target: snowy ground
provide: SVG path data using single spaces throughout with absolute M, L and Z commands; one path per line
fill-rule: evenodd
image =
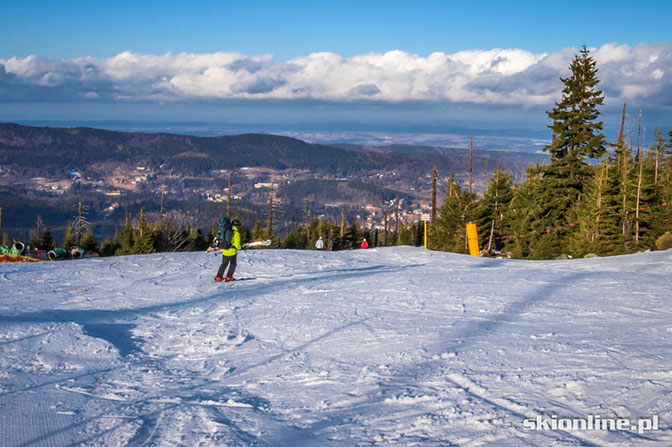
M 205 253 L 163 254 L 51 263 L 0 265 L 0 446 L 155 446 L 371 446 L 671 446 L 672 438 L 672 251 L 599 259 L 535 262 L 477 258 L 404 247 L 334 253 L 295 251 L 250 251 L 240 254 L 238 276 L 256 279 L 229 284 L 212 282 L 220 256 Z M 576 431 L 526 430 L 522 421 L 540 415 L 567 418 L 659 418 L 661 429 L 640 434 L 632 431 Z

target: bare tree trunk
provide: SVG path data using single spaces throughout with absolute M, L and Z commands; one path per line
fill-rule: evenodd
M 603 182 L 607 175 L 608 177 L 608 168 L 609 166 L 607 162 L 601 169 L 598 184 L 598 193 L 596 202 L 596 207 L 597 213 L 596 217 L 595 230 L 591 236 L 591 243 L 599 239 L 600 234 L 599 223 L 601 216 L 602 192 Z
M 492 242 L 494 231 L 494 225 L 495 221 L 493 219 L 491 226 L 491 230 L 488 244 L 487 248 L 487 252 L 488 254 L 491 252 Z
M 83 226 L 82 217 L 82 203 L 83 202 L 79 201 L 78 206 L 78 217 L 77 234 L 77 238 L 78 244 L 79 244 L 82 237 L 82 224 Z
M 307 238 L 308 241 L 310 239 L 309 228 L 309 221 L 310 217 L 309 204 L 308 199 L 305 199 L 305 226 Z
M 469 181 L 468 190 L 470 196 L 472 193 L 472 175 L 473 155 L 473 137 L 471 137 L 470 142 L 469 164 L 469 178 L 468 183 Z
M 162 188 L 161 192 L 160 209 L 160 220 L 163 221 L 165 213 L 164 212 L 164 198 L 165 192 L 163 188 Z
M 267 237 L 270 238 L 272 237 L 273 233 L 273 188 L 271 184 L 271 190 L 269 198 L 269 215 L 268 220 Z
M 227 216 L 230 220 L 231 218 L 231 206 L 232 192 L 231 179 L 231 175 L 229 175 L 228 183 L 228 187 L 227 196 L 228 194 L 227 201 Z M 271 183 L 271 190 L 273 185 Z
M 661 128 L 659 124 L 656 133 L 656 145 L 655 164 L 654 185 L 658 185 L 658 173 L 659 169 L 660 153 L 659 143 L 661 140 Z
M 385 209 L 384 228 L 384 246 L 387 246 L 389 225 L 388 216 L 389 209 L 388 211 L 388 205 L 386 205 Z
M 398 197 L 397 196 L 396 203 L 396 221 L 395 230 L 397 234 L 397 238 L 398 237 L 399 231 L 400 219 L 399 221 L 400 215 L 399 217 L 400 206 L 400 202 Z
M 437 200 L 437 168 L 438 167 L 434 166 L 432 180 L 432 197 L 431 220 L 431 224 L 433 225 L 436 219 L 437 203 L 436 198 Z
M 640 230 L 640 221 L 639 217 L 640 213 L 640 203 L 641 191 L 643 168 L 643 158 L 641 143 L 642 145 L 641 134 L 641 122 L 642 114 L 640 109 L 639 119 L 638 142 L 639 166 L 639 170 L 637 190 L 636 203 L 636 212 L 635 219 L 636 217 L 635 232 L 635 241 L 637 246 L 639 242 Z

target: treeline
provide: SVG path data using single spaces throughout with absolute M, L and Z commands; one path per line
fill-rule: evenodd
M 565 85 L 561 101 L 547 113 L 552 122 L 553 140 L 544 149 L 551 154 L 551 164 L 530 166 L 525 180 L 516 182 L 505 170 L 499 168 L 491 178 L 486 192 L 480 200 L 449 178 L 444 202 L 429 239 L 431 248 L 467 253 L 464 230 L 467 221 L 478 223 L 479 241 L 484 251 L 502 251 L 515 258 L 550 259 L 563 255 L 582 256 L 591 253 L 602 256 L 630 253 L 647 249 L 672 248 L 672 159 L 670 152 L 672 131 L 667 140 L 659 126 L 655 133 L 655 140 L 648 148 L 644 147 L 640 113 L 637 127 L 633 118 L 629 136 L 626 131 L 626 107 L 624 103 L 620 131 L 616 143 L 608 143 L 602 133 L 598 107 L 603 101 L 602 92 L 596 88 L 599 81 L 595 64 L 585 47 L 570 64 L 571 76 L 561 79 Z
M 218 229 L 215 225 L 205 231 L 198 226 L 181 228 L 170 219 L 158 217 L 152 221 L 142 209 L 134 219 L 127 213 L 124 227 L 112 237 L 106 237 L 101 243 L 90 229 L 83 230 L 76 223 L 68 228 L 60 245 L 55 239 L 49 227 L 42 229 L 38 226 L 31 235 L 30 247 L 48 251 L 60 247 L 69 250 L 76 246 L 87 252 L 94 252 L 102 256 L 112 256 L 183 251 L 202 251 L 210 247 Z M 323 217 L 311 217 L 307 223 L 298 224 L 282 237 L 270 229 L 268 221 L 263 226 L 261 220 L 256 220 L 252 226 L 242 225 L 240 229 L 242 243 L 271 239 L 270 248 L 301 249 L 314 249 L 318 239 L 322 238 L 324 250 L 343 250 L 359 248 L 366 238 L 370 247 L 398 245 L 421 245 L 424 237 L 423 226 L 419 223 L 408 225 L 399 224 L 395 229 L 390 225 L 387 231 L 368 230 L 361 225 L 355 217 L 349 222 L 344 213 L 340 222 L 335 222 Z

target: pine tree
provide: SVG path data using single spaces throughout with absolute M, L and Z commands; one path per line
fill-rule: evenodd
M 155 252 L 154 244 L 155 232 L 150 222 L 149 222 L 143 209 L 141 209 L 138 215 L 138 228 L 134 240 L 134 253 L 139 254 L 147 254 Z M 201 245 L 206 244 L 203 240 L 203 236 L 201 231 L 200 236 Z
M 600 251 L 599 248 L 603 234 L 603 225 L 605 209 L 608 176 L 611 163 L 608 158 L 595 168 L 596 173 L 586 184 L 582 198 L 576 205 L 577 228 L 570 237 L 568 245 L 568 250 L 574 257 L 579 257 L 591 252 L 596 253 Z
M 341 245 L 342 249 L 347 249 L 358 248 L 362 241 L 364 237 L 362 229 L 359 223 L 356 218 L 354 218 L 352 224 L 346 228 Z
M 114 243 L 108 236 L 104 240 L 99 252 L 100 256 L 114 256 L 115 252 L 118 248 Z M 115 240 L 117 235 L 115 232 Z
M 49 251 L 55 249 L 56 247 L 55 241 L 51 232 L 50 227 L 46 227 L 42 235 L 41 239 L 41 243 L 38 247 L 39 249 Z
M 206 249 L 208 245 L 204 237 L 202 230 L 197 226 L 190 231 L 187 239 L 188 243 L 187 247 L 189 251 L 201 251 Z
M 100 245 L 98 241 L 93 232 L 89 230 L 85 233 L 80 242 L 81 248 L 88 252 L 98 252 L 100 248 Z
M 508 223 L 509 233 L 501 237 L 504 242 L 504 250 L 514 258 L 521 259 L 529 257 L 533 250 L 532 245 L 536 237 L 533 228 L 533 221 L 535 213 L 536 202 L 536 198 L 540 193 L 540 180 L 538 167 L 529 166 L 527 172 L 527 178 L 513 189 L 513 194 L 508 206 L 505 210 L 504 220 Z
M 602 92 L 596 89 L 598 82 L 596 65 L 585 46 L 570 64 L 571 76 L 561 79 L 564 85 L 562 97 L 553 110 L 546 112 L 552 123 L 553 138 L 551 144 L 543 148 L 551 154 L 551 163 L 541 168 L 541 193 L 537 200 L 535 220 L 535 228 L 540 237 L 536 243 L 534 258 L 548 258 L 556 256 L 561 253 L 567 244 L 568 237 L 571 232 L 569 225 L 575 216 L 573 211 L 593 173 L 590 165 L 586 162 L 586 158 L 599 158 L 606 152 L 602 121 L 598 121 L 600 114 L 597 107 L 603 104 Z
M 437 223 L 432 229 L 430 237 L 430 247 L 434 249 L 466 253 L 466 245 L 465 238 L 466 224 L 471 218 L 473 203 L 473 197 L 466 192 L 463 192 L 460 186 L 455 182 L 453 177 L 449 177 L 446 189 L 446 195 L 442 206 L 439 210 L 439 216 L 437 219 Z
M 39 247 L 43 245 L 42 237 L 42 233 L 41 226 L 42 222 L 40 216 L 38 216 L 37 219 L 37 223 L 35 232 L 32 233 L 30 240 L 30 245 L 31 247 L 39 249 Z
M 261 240 L 263 236 L 263 232 L 262 227 L 260 220 L 255 220 L 255 221 L 251 236 L 252 241 L 257 241 Z
M 500 250 L 504 247 L 504 242 L 502 238 L 510 233 L 509 226 L 505 219 L 505 213 L 513 197 L 512 179 L 511 175 L 507 174 L 504 169 L 498 168 L 493 176 L 491 177 L 490 184 L 483 198 L 477 202 L 474 212 L 474 220 L 478 227 L 479 238 L 482 246 L 489 246 L 493 249 Z M 492 232 L 492 240 L 489 239 Z
M 662 202 L 662 197 L 655 183 L 655 154 L 651 150 L 644 161 L 643 181 L 642 188 L 639 219 L 640 221 L 639 248 L 648 248 L 655 243 L 655 239 L 661 234 L 656 229 L 657 210 Z
M 668 145 L 662 140 L 660 131 L 658 131 L 654 148 L 656 160 L 654 166 L 654 178 L 656 193 L 655 203 L 651 203 L 652 213 L 652 237 L 658 238 L 664 233 L 672 230 L 672 155 L 668 149 L 672 144 Z M 670 138 L 672 143 L 672 131 L 670 131 Z
M 115 255 L 125 255 L 136 254 L 135 247 L 135 237 L 134 230 L 132 226 L 130 215 L 126 212 L 125 225 L 121 232 L 117 236 L 119 237 L 115 238 L 114 245 L 118 247 L 115 252 Z
M 292 232 L 288 234 L 284 241 L 282 243 L 282 247 L 288 249 L 307 249 L 307 234 L 305 230 L 301 224 L 297 224 Z
M 64 238 L 64 239 L 61 246 L 67 251 L 68 251 L 73 247 L 77 246 L 78 245 L 76 236 L 72 230 L 72 226 L 68 225 Z

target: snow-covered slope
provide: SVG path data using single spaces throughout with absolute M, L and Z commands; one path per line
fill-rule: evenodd
M 346 252 L 252 251 L 240 253 L 238 276 L 255 278 L 230 284 L 212 282 L 220 257 L 202 253 L 162 254 L 52 263 L 0 266 L 0 446 L 126 445 L 197 446 L 352 446 L 357 445 L 440 446 L 672 446 L 672 251 L 600 259 L 536 262 L 476 258 L 404 247 Z M 660 429 L 645 432 L 621 431 L 527 430 L 523 420 L 539 416 L 564 418 L 619 417 L 634 420 L 658 416 Z

